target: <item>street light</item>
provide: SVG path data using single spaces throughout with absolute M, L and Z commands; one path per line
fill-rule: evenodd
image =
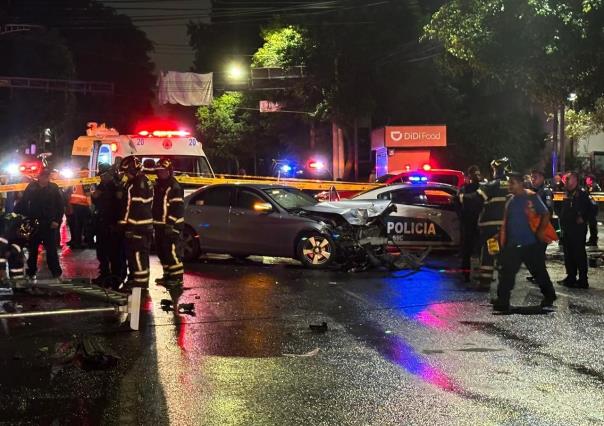
M 567 99 L 568 99 L 568 101 L 572 102 L 576 101 L 578 97 L 576 93 L 572 92 L 574 93 L 570 93 Z
M 244 67 L 240 64 L 236 63 L 232 63 L 228 66 L 226 74 L 228 78 L 231 80 L 239 81 L 244 79 L 245 75 L 245 71 Z

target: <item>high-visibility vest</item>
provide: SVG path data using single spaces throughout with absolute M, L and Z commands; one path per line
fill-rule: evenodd
M 79 184 L 74 186 L 69 202 L 71 205 L 75 205 L 90 206 L 91 204 L 90 197 L 84 191 L 83 185 Z

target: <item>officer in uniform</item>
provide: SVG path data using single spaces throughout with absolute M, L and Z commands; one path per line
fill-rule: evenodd
M 479 188 L 474 194 L 460 194 L 460 199 L 463 205 L 470 210 L 480 211 L 478 223 L 480 235 L 480 265 L 477 280 L 474 284 L 476 290 L 488 291 L 492 282 L 495 268 L 495 256 L 498 252 L 498 245 L 497 240 L 503 221 L 506 201 L 509 195 L 506 173 L 511 171 L 511 166 L 509 158 L 505 157 L 491 162 L 491 166 L 493 174 L 493 179 Z
M 96 252 L 99 263 L 99 276 L 93 281 L 97 284 L 118 289 L 126 276 L 126 265 L 124 254 L 123 236 L 118 227 L 118 222 L 120 218 L 120 210 L 115 207 L 121 203 L 118 195 L 121 191 L 121 186 L 116 180 L 115 169 L 108 164 L 102 162 L 98 167 L 98 171 L 101 181 L 92 194 L 92 202 L 95 208 L 94 215 L 94 223 L 96 239 Z
M 465 282 L 469 282 L 470 278 L 471 258 L 476 249 L 479 235 L 477 223 L 480 212 L 476 209 L 472 209 L 469 204 L 461 205 L 461 211 L 462 233 L 463 241 L 461 250 L 462 260 L 461 268 L 464 276 Z M 465 196 L 474 193 L 479 189 L 482 178 L 478 166 L 473 165 L 468 168 L 466 177 L 467 181 L 462 187 L 459 192 Z
M 37 180 L 30 183 L 26 188 L 21 199 L 15 207 L 15 213 L 21 214 L 32 220 L 36 220 L 38 224 L 36 233 L 30 238 L 28 246 L 27 276 L 32 281 L 36 281 L 38 251 L 39 245 L 43 244 L 46 254 L 47 263 L 53 277 L 61 282 L 62 270 L 59 261 L 56 242 L 58 237 L 58 232 L 64 213 L 64 205 L 62 193 L 57 185 L 50 181 L 51 170 L 45 167 L 39 175 Z
M 585 189 L 579 186 L 579 178 L 578 174 L 574 172 L 569 172 L 566 178 L 566 192 L 562 204 L 561 217 L 560 219 L 564 252 L 565 266 L 567 277 L 559 283 L 567 287 L 585 289 L 589 287 L 587 274 L 588 268 L 587 255 L 585 245 L 588 224 L 592 210 L 591 201 L 589 195 Z M 577 271 L 579 275 L 579 279 L 577 281 Z
M 149 256 L 153 227 L 152 209 L 153 191 L 150 181 L 142 171 L 142 163 L 136 156 L 128 156 L 121 161 L 119 169 L 125 181 L 123 188 L 117 195 L 123 201 L 119 223 L 124 232 L 125 248 L 129 274 L 126 288 L 139 287 L 148 288 L 149 276 Z
M 163 277 L 156 280 L 158 284 L 170 287 L 182 286 L 184 269 L 180 252 L 179 243 L 184 225 L 184 193 L 183 189 L 173 176 L 173 168 L 172 161 L 168 158 L 161 158 L 157 163 L 156 171 L 158 179 L 154 187 L 153 214 L 153 220 L 155 231 L 155 244 L 163 269 Z
M 593 214 L 590 215 L 590 219 L 588 224 L 589 232 L 589 239 L 587 242 L 587 246 L 598 246 L 598 225 L 597 220 L 598 210 L 598 206 L 597 204 L 591 195 L 594 192 L 601 192 L 601 188 L 597 182 L 596 183 L 595 178 L 592 174 L 585 177 L 585 186 L 590 196 L 592 204 L 592 208 Z

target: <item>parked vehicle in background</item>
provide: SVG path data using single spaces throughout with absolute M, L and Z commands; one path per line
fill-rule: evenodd
M 420 182 L 441 183 L 451 185 L 461 189 L 464 183 L 464 173 L 461 171 L 449 169 L 431 169 L 427 170 L 409 171 L 393 172 L 381 177 L 378 181 L 387 185 L 402 183 L 415 183 Z

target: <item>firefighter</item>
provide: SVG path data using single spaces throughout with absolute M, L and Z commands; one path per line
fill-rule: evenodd
M 17 287 L 23 283 L 25 277 L 24 266 L 24 255 L 23 250 L 35 229 L 35 223 L 21 215 L 13 213 L 8 213 L 0 218 L 0 295 L 12 295 L 12 287 L 8 279 L 10 279 Z M 7 262 L 9 273 L 7 277 L 6 273 L 6 268 Z
M 58 186 L 50 180 L 51 169 L 44 168 L 39 175 L 37 180 L 30 183 L 26 188 L 21 199 L 15 207 L 15 213 L 21 214 L 32 220 L 38 221 L 37 230 L 30 239 L 28 247 L 27 275 L 31 282 L 36 280 L 38 251 L 39 245 L 43 244 L 46 253 L 47 263 L 53 278 L 61 281 L 62 270 L 58 258 L 56 241 L 58 237 L 58 230 L 64 214 L 64 206 L 62 194 Z
M 567 287 L 587 289 L 589 287 L 588 280 L 588 264 L 585 243 L 588 223 L 593 212 L 590 198 L 587 191 L 583 188 L 579 186 L 579 179 L 578 174 L 574 172 L 569 172 L 566 178 L 566 192 L 563 199 L 561 215 L 560 219 L 564 252 L 565 266 L 567 277 L 559 283 Z M 577 271 L 579 276 L 577 281 Z
M 493 179 L 480 187 L 475 193 L 466 195 L 461 194 L 460 199 L 463 205 L 470 210 L 480 211 L 478 223 L 480 235 L 480 264 L 477 279 L 474 283 L 475 290 L 488 291 L 492 282 L 495 269 L 495 256 L 499 250 L 498 237 L 503 221 L 505 206 L 508 195 L 508 185 L 506 173 L 511 171 L 511 165 L 508 157 L 491 161 Z
M 134 287 L 148 288 L 149 276 L 149 256 L 153 227 L 152 208 L 153 190 L 150 182 L 142 171 L 142 164 L 136 156 L 128 156 L 121 161 L 119 169 L 125 181 L 123 188 L 117 194 L 122 203 L 120 218 L 118 222 L 124 232 L 125 248 L 129 274 L 126 289 Z
M 534 169 L 531 173 L 531 189 L 540 199 L 546 207 L 549 214 L 550 222 L 553 222 L 554 205 L 552 188 L 546 184 L 544 171 Z M 529 268 L 531 275 L 526 278 L 529 281 L 534 282 L 534 273 Z M 547 248 L 547 244 L 538 246 L 545 252 Z
M 95 208 L 94 215 L 94 222 L 96 238 L 96 252 L 99 263 L 99 276 L 93 281 L 97 284 L 118 289 L 126 276 L 126 264 L 124 256 L 123 236 L 118 227 L 118 222 L 120 218 L 120 210 L 115 208 L 120 202 L 118 195 L 122 189 L 116 179 L 115 169 L 108 164 L 102 162 L 98 167 L 98 171 L 101 181 L 92 194 L 92 201 Z
M 173 168 L 172 161 L 168 158 L 161 158 L 157 163 L 156 171 L 158 179 L 154 188 L 153 217 L 155 232 L 155 244 L 163 269 L 163 277 L 156 280 L 158 284 L 170 287 L 182 286 L 183 280 L 183 266 L 179 243 L 184 225 L 184 193 L 183 189 L 173 176 Z

